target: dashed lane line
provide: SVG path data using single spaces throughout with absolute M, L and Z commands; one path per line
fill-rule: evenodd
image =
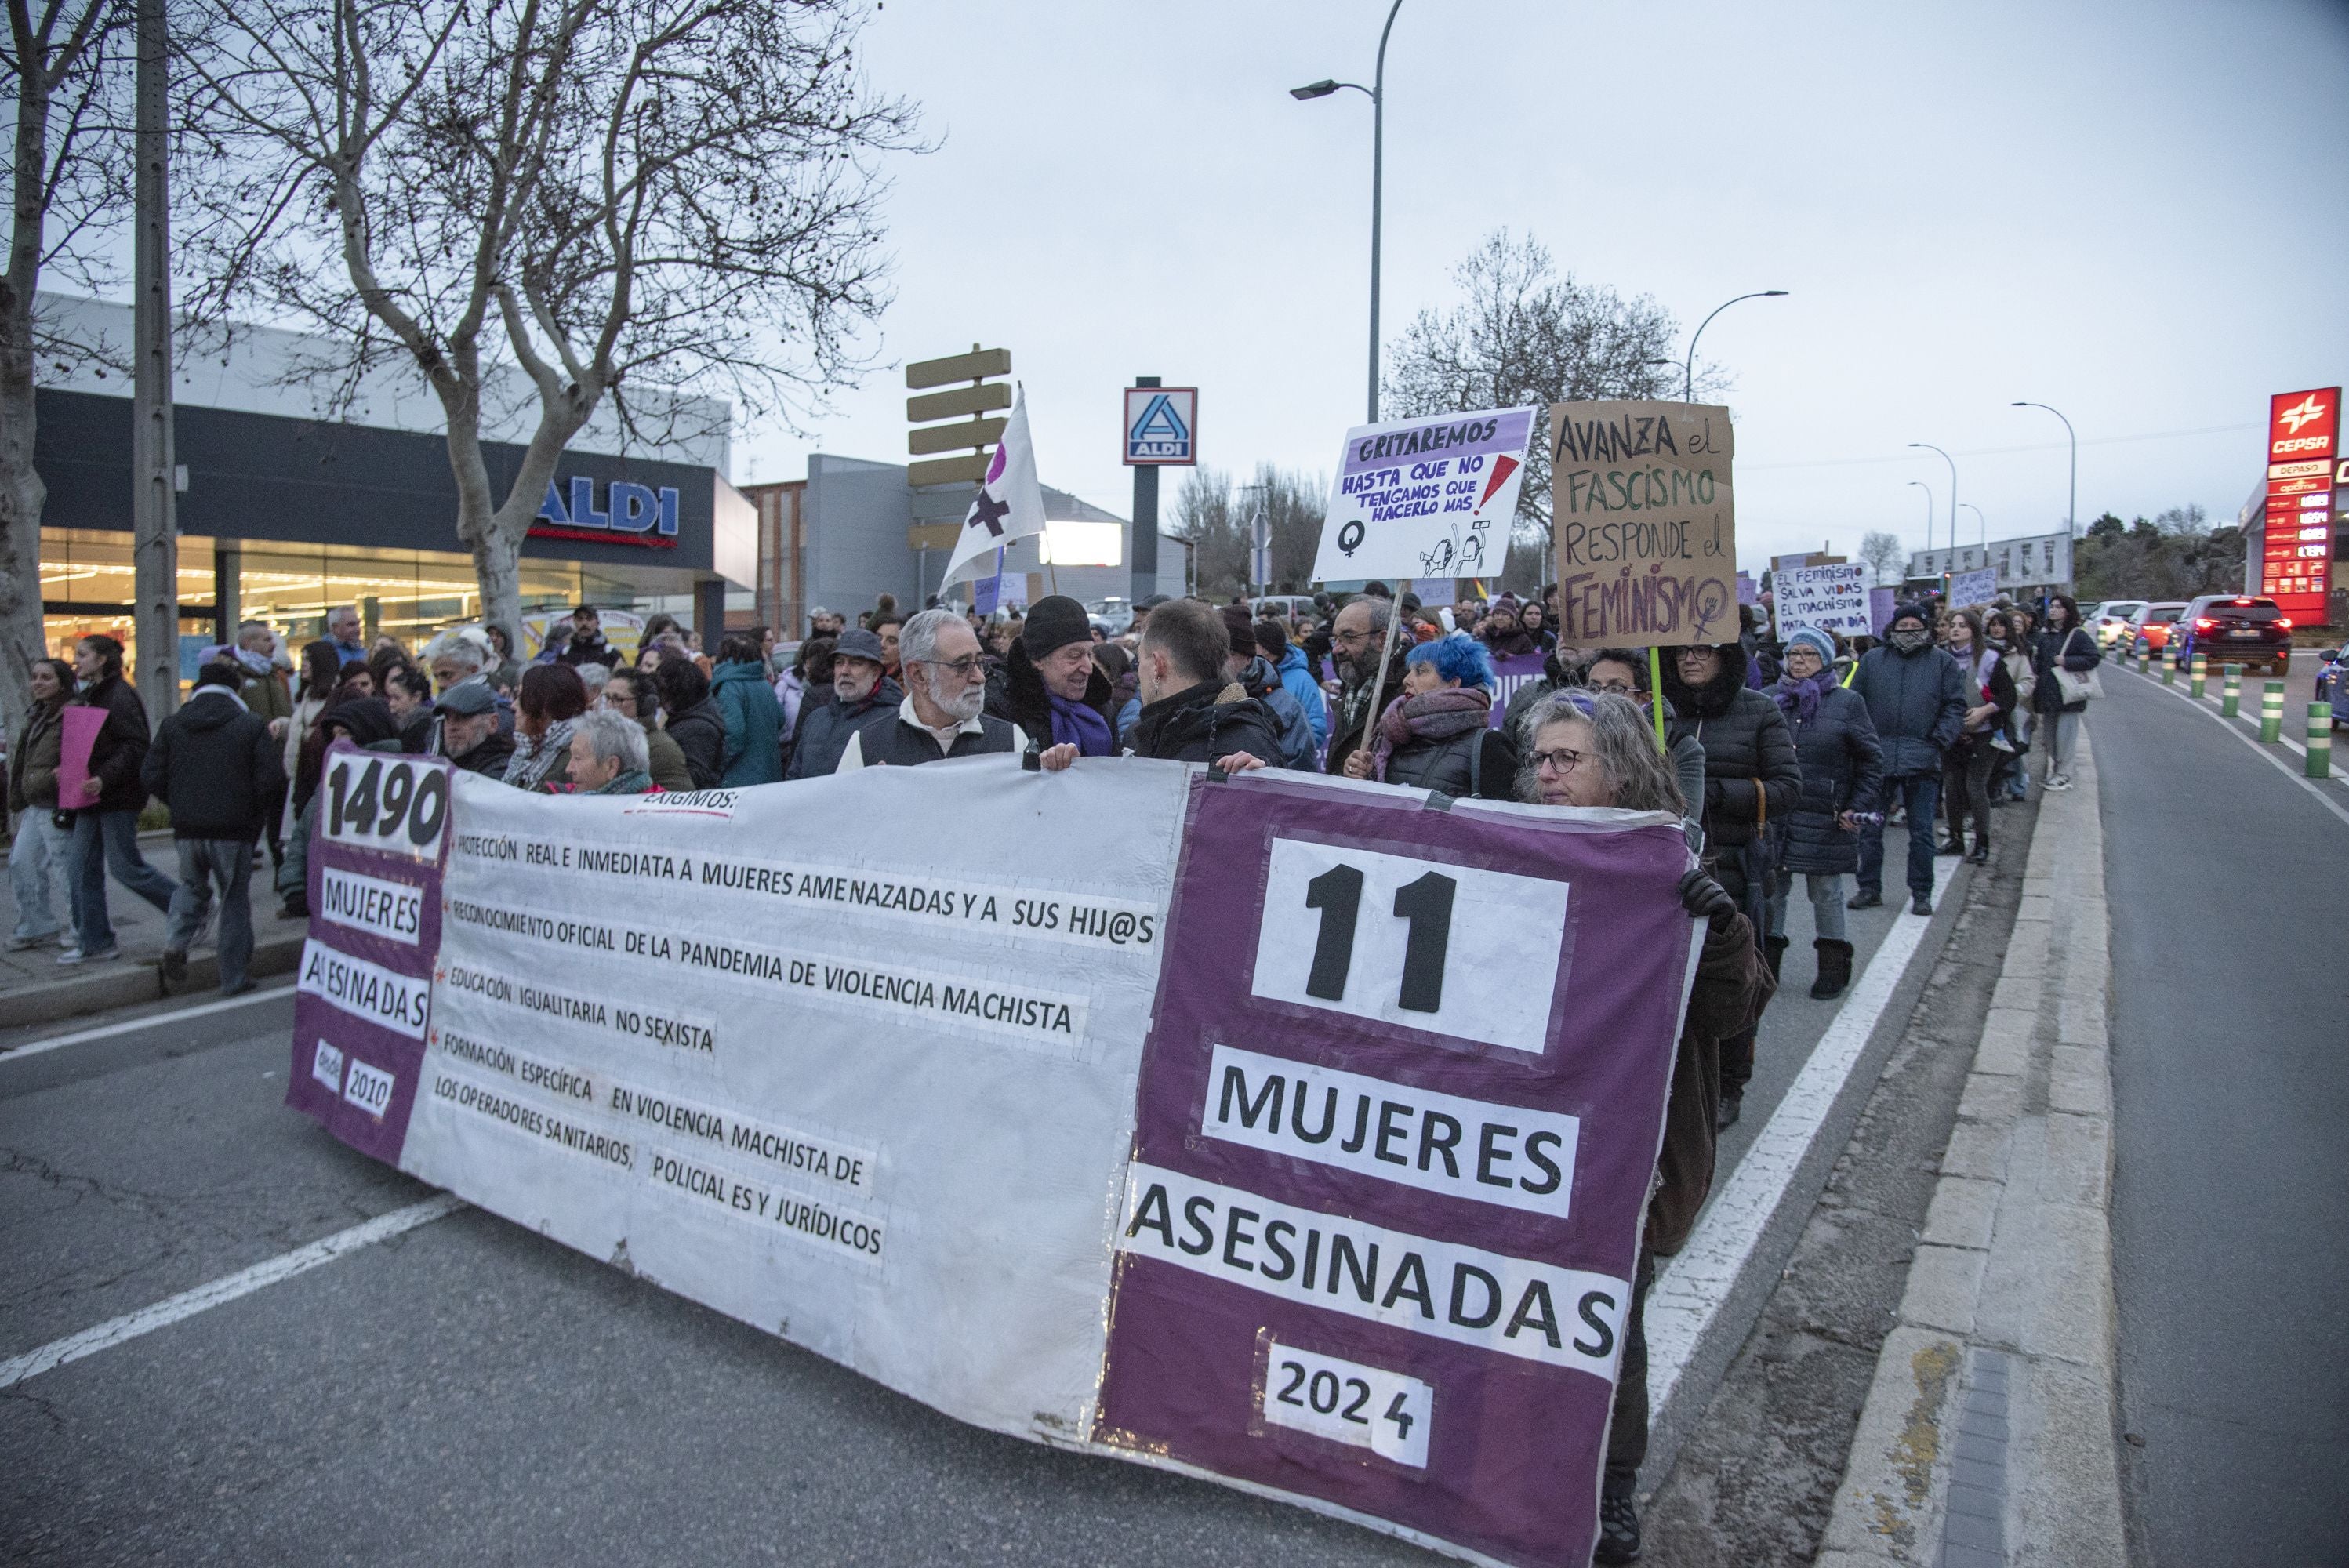
M 455 1195 L 443 1193 L 364 1222 L 137 1311 L 114 1318 L 0 1364 L 0 1390 L 230 1302 L 435 1221 L 467 1206 Z

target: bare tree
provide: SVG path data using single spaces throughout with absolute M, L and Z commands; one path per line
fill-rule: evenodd
M 1881 587 L 1889 583 L 1897 585 L 1904 579 L 1908 556 L 1905 549 L 1897 534 L 1883 531 L 1870 531 L 1864 535 L 1859 552 L 1862 562 L 1870 568 L 1872 584 Z
M 1309 577 L 1319 546 L 1330 487 L 1326 477 L 1260 463 L 1249 486 L 1237 491 L 1228 474 L 1210 467 L 1192 469 L 1176 498 L 1174 533 L 1191 542 L 1199 592 L 1217 600 L 1254 589 L 1250 577 L 1252 549 L 1251 524 L 1260 505 L 1269 525 L 1272 582 L 1276 592 L 1292 593 Z
M 1 64 L 16 105 L 9 168 L 13 226 L 6 271 L 0 282 L 0 719 L 12 732 L 28 703 L 29 668 L 46 648 L 38 562 L 40 523 L 47 489 L 36 469 L 36 366 L 46 357 L 76 357 L 105 347 L 57 337 L 37 318 L 34 304 L 45 273 L 93 293 L 112 280 L 102 242 L 129 212 L 132 165 L 128 135 L 134 12 L 123 0 L 7 0 L 8 38 Z
M 1611 289 L 1558 273 L 1548 252 L 1535 240 L 1500 230 L 1488 236 L 1454 272 L 1461 300 L 1448 309 L 1422 311 L 1389 353 L 1387 384 L 1394 418 L 1585 399 L 1672 397 L 1681 388 L 1676 362 L 1670 362 L 1678 328 L 1671 314 L 1645 294 L 1626 300 Z M 1528 544 L 1546 560 L 1549 535 L 1549 461 L 1545 440 L 1537 433 L 1520 497 L 1512 550 Z M 1723 389 L 1727 382 L 1711 367 L 1702 367 L 1696 387 L 1701 395 Z
M 347 395 L 368 369 L 404 360 L 421 373 L 440 402 L 459 496 L 454 531 L 472 553 L 487 619 L 518 634 L 520 549 L 563 451 L 607 396 L 631 439 L 675 439 L 687 393 L 726 395 L 751 412 L 793 416 L 859 369 L 857 335 L 885 304 L 878 154 L 915 147 L 915 108 L 868 91 L 854 55 L 864 7 L 846 0 L 250 0 L 235 8 L 236 30 L 188 64 L 212 165 L 189 184 L 202 216 L 189 236 L 203 284 L 190 308 L 210 317 L 248 305 L 325 335 L 333 353 L 311 371 Z M 502 497 L 494 492 L 482 435 L 502 363 L 524 373 L 537 406 L 522 461 Z

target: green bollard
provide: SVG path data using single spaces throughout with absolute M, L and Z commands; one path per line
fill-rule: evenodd
M 2232 664 L 2223 666 L 2221 706 L 2222 717 L 2231 719 L 2239 717 L 2242 666 Z
M 2190 664 L 2189 696 L 2199 701 L 2205 697 L 2207 686 L 2207 654 L 2198 650 L 2192 655 Z
M 2329 778 L 2332 738 L 2332 705 L 2328 702 L 2311 702 L 2308 710 L 2304 774 L 2311 779 Z
M 2263 686 L 2261 707 L 2260 738 L 2264 744 L 2277 744 L 2280 740 L 2284 703 L 2285 683 L 2281 680 L 2268 680 Z
M 2174 686 L 2176 670 L 2176 648 L 2174 644 L 2165 643 L 2162 652 L 2162 678 L 2164 686 Z

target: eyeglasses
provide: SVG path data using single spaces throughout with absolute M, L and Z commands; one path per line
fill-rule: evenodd
M 948 670 L 966 681 L 984 669 L 984 660 L 980 655 L 974 655 L 953 660 L 942 660 L 933 659 L 919 661 L 933 666 Z
M 1716 658 L 1718 654 L 1712 647 L 1693 646 L 1679 650 L 1674 655 L 1676 664 L 1686 665 L 1694 662 L 1702 662 Z
M 1571 748 L 1559 748 L 1547 750 L 1537 750 L 1532 755 L 1537 772 L 1554 772 L 1560 776 L 1571 773 L 1583 758 L 1584 753 Z
M 1635 688 L 1630 683 L 1619 680 L 1590 682 L 1587 689 L 1596 693 L 1630 696 L 1634 695 Z

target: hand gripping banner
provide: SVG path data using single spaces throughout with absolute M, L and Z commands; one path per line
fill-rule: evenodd
M 1688 861 L 1678 826 L 1659 817 L 1431 801 L 1420 792 L 1264 772 L 1227 782 L 1177 765 L 1120 759 L 1040 776 L 995 758 L 734 790 L 632 797 L 536 797 L 422 759 L 337 748 L 322 786 L 289 1099 L 356 1147 L 492 1211 L 993 1430 L 1222 1479 L 1482 1561 L 1548 1564 L 1588 1560 L 1614 1376 L 1692 949 L 1675 885 Z

